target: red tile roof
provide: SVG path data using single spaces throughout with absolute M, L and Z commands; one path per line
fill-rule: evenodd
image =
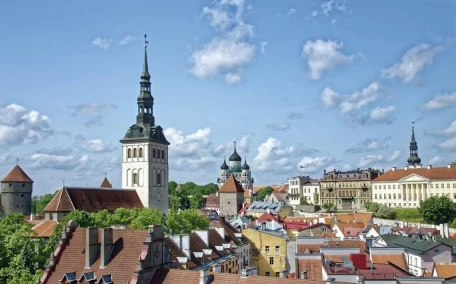
M 18 182 L 29 183 L 33 183 L 33 181 L 22 169 L 19 165 L 17 165 L 0 181 L 3 182 Z
M 404 170 L 406 169 L 401 169 L 391 170 L 387 172 L 373 180 L 373 182 L 396 181 L 404 178 L 410 175 L 415 174 L 423 177 L 429 179 L 437 180 L 442 179 L 456 179 L 456 167 L 450 167 L 452 168 L 444 167 L 437 167 L 429 169 L 427 168 L 418 168 L 410 169 Z
M 135 190 L 116 189 L 94 188 L 82 188 L 64 187 L 59 191 L 45 208 L 43 212 L 70 212 L 74 210 L 97 211 L 105 209 L 111 211 L 113 211 L 118 208 L 125 208 L 129 209 L 134 208 L 144 208 L 141 201 Z
M 345 227 L 343 233 L 345 237 L 358 237 L 360 233 L 365 229 L 363 228 L 349 228 Z
M 220 193 L 233 193 L 240 192 L 244 193 L 244 190 L 240 184 L 234 177 L 235 176 L 231 175 L 219 190 Z
M 41 223 L 37 224 L 36 225 L 32 227 L 32 229 L 36 234 L 35 236 L 37 237 L 48 238 L 53 234 L 55 226 L 59 223 L 58 222 L 54 220 L 48 220 L 44 221 L 41 221 Z
M 309 280 L 321 280 L 323 279 L 322 272 L 322 260 L 308 259 L 299 259 L 298 262 L 298 268 L 297 275 L 300 275 L 301 272 L 307 272 L 307 276 Z
M 112 188 L 112 185 L 106 177 L 105 177 L 100 186 L 102 188 Z

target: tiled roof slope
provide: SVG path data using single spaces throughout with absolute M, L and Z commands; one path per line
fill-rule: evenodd
M 220 217 L 219 221 L 213 222 L 210 227 L 224 228 L 225 234 L 225 241 L 229 242 L 236 245 L 240 245 L 241 244 L 243 240 L 238 240 L 240 239 L 235 236 L 235 233 L 239 233 L 239 231 L 228 222 L 226 221 L 224 217 Z
M 235 176 L 231 175 L 219 190 L 220 193 L 233 193 L 240 192 L 244 193 L 244 190 L 240 184 L 234 177 Z
M 55 226 L 59 223 L 58 222 L 54 220 L 48 220 L 44 221 L 40 221 L 42 222 L 32 227 L 32 229 L 36 234 L 35 236 L 37 237 L 48 238 L 53 234 Z
M 100 186 L 102 188 L 112 188 L 112 185 L 106 177 L 105 177 Z
M 278 283 L 283 284 L 320 284 L 327 283 L 324 281 L 319 281 L 285 278 L 281 278 L 258 276 L 249 276 L 242 278 L 240 274 L 220 273 L 210 273 L 208 284 L 274 284 Z M 173 284 L 177 283 L 196 284 L 200 284 L 200 271 L 176 270 L 172 269 L 170 270 L 162 270 L 158 279 L 153 280 L 153 284 Z M 335 282 L 338 284 L 343 282 Z
M 437 272 L 438 277 L 442 277 L 446 279 L 452 278 L 456 277 L 456 263 L 436 263 L 435 266 L 435 268 Z
M 98 252 L 95 261 L 90 268 L 85 269 L 85 260 L 86 228 L 77 228 L 69 237 L 69 243 L 65 248 L 60 258 L 57 262 L 55 268 L 48 280 L 47 283 L 59 283 L 65 273 L 77 272 L 78 279 L 83 273 L 90 272 L 94 272 L 97 277 L 104 275 L 111 274 L 116 283 L 129 283 L 133 275 L 136 270 L 136 266 L 138 259 L 141 254 L 147 234 L 147 230 L 135 230 L 125 229 L 113 230 L 113 240 L 115 247 L 112 253 L 112 257 L 108 264 L 105 268 L 100 269 L 100 252 Z
M 134 208 L 144 208 L 139 197 L 135 190 L 116 189 L 96 188 L 87 188 L 63 187 L 54 197 L 49 204 L 45 207 L 44 212 L 70 212 L 74 210 L 97 211 L 105 209 L 111 211 L 113 211 L 118 208 L 125 208 L 129 209 Z
M 418 168 L 410 169 L 404 170 L 406 169 L 401 169 L 391 170 L 387 172 L 373 180 L 373 182 L 396 181 L 406 177 L 410 175 L 415 174 L 423 177 L 429 179 L 437 180 L 442 179 L 456 179 L 456 167 L 450 167 L 452 168 L 444 167 L 437 167 L 429 169 L 427 168 Z
M 0 181 L 3 182 L 16 182 L 33 183 L 33 181 L 22 169 L 19 165 L 17 165 Z

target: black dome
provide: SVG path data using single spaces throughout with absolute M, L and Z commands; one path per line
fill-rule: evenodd
M 229 161 L 232 161 L 241 162 L 241 158 L 238 154 L 236 150 L 236 148 L 233 153 L 229 158 Z
M 416 155 L 411 155 L 407 160 L 408 163 L 412 165 L 417 164 L 421 164 L 421 159 Z
M 247 165 L 246 161 L 245 161 L 242 167 L 242 170 L 249 170 L 249 166 Z
M 221 164 L 221 169 L 224 170 L 228 170 L 228 164 L 227 166 L 225 159 L 222 165 Z

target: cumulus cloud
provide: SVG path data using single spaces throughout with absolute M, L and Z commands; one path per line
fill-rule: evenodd
M 456 105 L 456 92 L 451 93 L 435 95 L 433 98 L 422 106 L 422 109 L 431 111 L 435 110 L 439 110 L 452 107 Z
M 302 57 L 306 59 L 309 69 L 309 78 L 313 80 L 319 80 L 325 72 L 332 70 L 339 66 L 351 63 L 357 57 L 354 54 L 350 55 L 343 54 L 340 50 L 343 46 L 343 43 L 329 40 L 318 39 L 314 41 L 308 41 L 303 45 L 302 52 Z
M 48 169 L 67 170 L 71 170 L 83 167 L 89 162 L 89 156 L 85 155 L 79 157 L 71 155 L 59 155 L 55 154 L 35 153 L 28 159 L 30 160 L 28 166 L 32 168 L 39 169 Z
M 137 37 L 130 35 L 128 35 L 126 36 L 120 40 L 119 40 L 118 44 L 121 45 L 126 45 L 131 42 L 137 39 Z
M 105 50 L 109 49 L 112 43 L 112 39 L 100 37 L 95 37 L 91 42 L 91 44 Z
M 274 130 L 286 130 L 290 128 L 290 123 L 284 122 L 283 123 L 271 124 L 267 124 L 265 125 L 267 129 L 268 128 Z
M 95 139 L 91 140 L 88 140 L 86 144 L 82 147 L 82 151 L 83 150 L 94 153 L 101 153 L 110 152 L 116 150 L 116 147 L 112 146 L 113 145 L 109 146 L 104 143 L 103 140 L 99 139 Z
M 344 12 L 344 13 L 347 12 L 347 9 L 345 5 L 346 1 L 340 0 L 329 0 L 331 1 L 326 1 L 321 4 L 320 6 L 322 13 L 328 16 L 333 12 L 337 11 Z
M 367 122 L 372 124 L 377 123 L 386 124 L 390 124 L 395 120 L 395 116 L 391 115 L 396 110 L 396 106 L 389 106 L 383 107 L 377 106 L 376 108 L 372 109 L 369 115 L 368 121 Z
M 249 41 L 254 35 L 254 27 L 244 21 L 244 12 L 245 0 L 221 0 L 215 2 L 210 6 L 204 7 L 202 13 L 204 17 L 208 19 L 211 26 L 215 28 L 219 35 L 214 38 L 202 47 L 191 54 L 191 61 L 192 65 L 190 72 L 198 78 L 205 78 L 220 75 L 224 75 L 226 82 L 232 84 L 241 82 L 241 67 L 252 60 L 256 52 L 257 46 Z
M 396 78 L 401 79 L 405 83 L 412 83 L 419 73 L 427 66 L 431 65 L 434 57 L 445 50 L 445 47 L 441 46 L 432 46 L 428 44 L 423 43 L 413 47 L 408 50 L 402 57 L 400 61 L 392 65 L 391 67 L 381 70 L 382 77 L 392 79 Z
M 452 151 L 456 150 L 456 137 L 452 137 L 438 144 L 437 147 L 442 150 Z
M 73 151 L 73 149 L 68 147 L 64 148 L 58 147 L 57 147 L 49 149 L 45 148 L 37 150 L 36 153 L 43 154 L 59 156 L 65 156 L 71 154 Z
M 401 151 L 397 150 L 395 151 L 391 154 L 391 155 L 386 158 L 387 163 L 388 162 L 392 162 L 397 160 L 401 155 Z
M 388 156 L 387 156 L 380 154 L 375 155 L 375 154 L 368 155 L 363 157 L 359 159 L 358 165 L 359 167 L 364 168 L 371 167 L 375 165 L 378 166 L 383 166 L 395 161 L 401 156 L 401 151 L 397 150 Z
M 301 165 L 303 167 L 302 172 L 309 173 L 317 173 L 333 165 L 338 162 L 334 157 L 304 157 L 297 165 L 300 169 Z
M 383 138 L 376 138 L 368 139 L 364 140 L 349 148 L 344 152 L 348 154 L 353 154 L 366 152 L 370 151 L 377 150 L 385 149 L 389 147 L 388 143 L 391 139 L 391 137 L 387 137 Z
M 6 106 L 0 105 L 0 146 L 7 147 L 23 144 L 35 144 L 40 140 L 45 139 L 54 133 L 51 127 L 51 120 L 48 116 L 40 114 L 37 110 L 28 110 L 24 107 L 16 104 L 11 104 Z
M 294 152 L 294 148 L 290 146 L 281 147 L 281 141 L 273 137 L 269 137 L 265 142 L 261 143 L 257 150 L 257 155 L 253 158 L 253 163 L 255 171 L 264 172 L 271 171 L 282 172 L 291 170 L 293 167 L 290 163 L 290 155 Z
M 261 42 L 260 45 L 260 53 L 263 53 L 264 55 L 266 48 L 266 47 L 268 44 L 268 42 Z

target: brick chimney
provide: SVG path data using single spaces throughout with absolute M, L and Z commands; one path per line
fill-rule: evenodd
M 113 240 L 113 229 L 111 228 L 102 228 L 101 231 L 101 239 L 100 250 L 101 248 L 100 257 L 100 268 L 105 268 L 107 265 L 109 261 L 113 247 L 114 247 Z
M 96 227 L 90 227 L 86 229 L 86 237 L 85 258 L 85 268 L 90 268 L 94 261 L 99 248 L 98 233 L 98 228 Z

